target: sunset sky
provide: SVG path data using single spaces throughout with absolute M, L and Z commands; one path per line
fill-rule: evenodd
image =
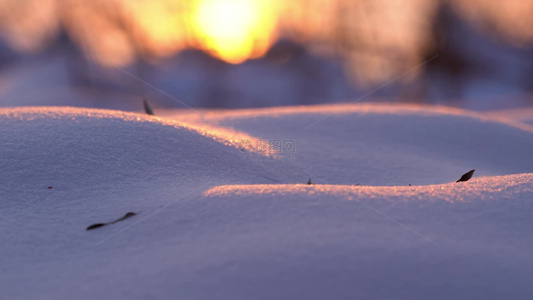
M 339 55 L 345 59 L 347 71 L 361 83 L 381 80 L 421 62 L 424 54 L 431 46 L 431 22 L 441 1 L 435 0 L 411 0 L 396 2 L 377 0 L 372 1 L 320 0 L 269 1 L 265 0 L 208 0 L 178 1 L 174 0 L 142 1 L 109 0 L 105 1 L 57 0 L 0 0 L 0 30 L 12 46 L 20 51 L 33 52 L 43 49 L 58 33 L 62 28 L 83 48 L 85 53 L 95 61 L 104 65 L 121 66 L 129 64 L 139 57 L 154 61 L 171 56 L 183 49 L 190 48 L 202 49 L 230 63 L 239 63 L 248 59 L 262 56 L 276 40 L 282 37 L 305 43 L 315 53 L 328 56 Z M 530 16 L 533 11 L 533 4 L 529 1 L 454 0 L 449 3 L 461 17 L 472 23 L 477 30 L 489 32 L 499 39 L 520 47 L 533 42 L 533 22 Z

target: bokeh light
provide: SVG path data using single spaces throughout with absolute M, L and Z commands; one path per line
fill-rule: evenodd
M 267 2 L 263 1 L 235 0 L 203 0 L 199 2 L 194 14 L 194 26 L 199 39 L 203 42 L 203 46 L 219 57 L 231 63 L 239 63 L 249 58 L 258 57 L 265 53 L 271 43 L 276 23 L 272 8 Z

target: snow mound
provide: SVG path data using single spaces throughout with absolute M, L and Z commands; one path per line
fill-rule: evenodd
M 224 129 L 200 128 L 190 125 L 137 114 L 113 111 L 70 108 L 19 108 L 17 109 L 1 109 L 0 114 L 0 164 L 4 168 L 0 175 L 0 181 L 11 189 L 19 190 L 31 187 L 56 186 L 68 183 L 70 188 L 86 188 L 97 189 L 110 184 L 117 185 L 134 182 L 170 181 L 180 185 L 196 184 L 200 181 L 215 184 L 218 180 L 230 183 L 241 179 L 245 182 L 252 176 L 255 181 L 269 173 L 256 166 L 251 166 L 253 161 L 244 159 L 234 140 L 238 140 L 239 134 Z M 241 138 L 254 139 L 243 134 Z
M 528 282 L 533 274 L 533 241 L 528 223 L 533 205 L 533 173 L 479 178 L 468 182 L 416 187 L 370 187 L 322 185 L 285 185 L 225 186 L 212 189 L 205 194 L 220 213 L 217 229 L 213 236 L 226 241 L 226 247 L 221 250 L 207 250 L 206 257 L 217 257 L 225 262 L 210 267 L 205 280 L 216 282 L 222 287 L 246 286 L 246 289 L 222 288 L 221 298 L 234 299 L 256 298 L 261 299 L 497 299 L 513 294 L 516 299 L 533 295 L 533 289 Z M 209 299 L 209 292 L 197 292 Z
M 492 116 L 497 117 L 504 119 L 522 123 L 530 126 L 531 130 L 533 130 L 533 107 L 525 107 L 521 108 L 509 109 L 496 110 L 492 110 L 485 113 Z
M 110 220 L 122 215 L 131 208 L 122 200 L 113 198 L 116 213 L 97 216 L 89 212 L 100 209 L 71 202 L 61 204 L 54 200 L 61 195 L 52 190 L 41 196 L 43 201 L 17 209 L 3 204 L 2 239 L 10 242 L 2 245 L 0 288 L 9 299 L 35 298 L 42 294 L 57 299 L 81 298 L 86 299 L 330 299 L 379 298 L 412 299 L 501 299 L 508 295 L 533 295 L 530 279 L 533 274 L 533 240 L 530 233 L 530 212 L 533 208 L 533 173 L 497 177 L 476 178 L 469 182 L 417 187 L 370 187 L 302 185 L 221 186 L 183 200 L 167 194 L 163 208 L 153 213 L 162 203 L 149 201 L 152 210 L 146 209 L 130 220 L 93 231 L 83 230 L 91 222 Z M 164 192 L 152 191 L 152 197 L 165 197 Z M 115 207 L 122 206 L 121 214 Z
M 359 106 L 355 105 L 219 112 L 174 115 L 182 121 L 111 111 L 64 108 L 28 108 L 0 110 L 0 241 L 0 290 L 7 299 L 415 299 L 473 299 L 532 298 L 533 290 L 529 280 L 533 275 L 533 240 L 530 233 L 533 202 L 532 130 L 463 111 L 402 106 Z M 254 147 L 242 148 L 243 138 L 253 145 L 268 140 L 293 140 L 295 144 L 294 160 L 272 159 Z M 86 231 L 88 225 L 116 220 L 130 211 L 137 215 L 112 225 Z M 473 179 L 466 182 L 453 182 L 472 167 L 477 169 Z M 327 184 L 303 185 L 311 176 L 314 182 Z
M 228 197 L 233 196 L 258 198 L 254 196 L 267 195 L 271 197 L 315 196 L 332 196 L 343 197 L 349 200 L 360 199 L 372 199 L 401 202 L 416 201 L 428 201 L 432 203 L 440 201 L 445 201 L 450 203 L 478 201 L 476 199 L 492 200 L 497 194 L 498 200 L 511 199 L 514 195 L 523 193 L 527 195 L 532 192 L 533 173 L 527 173 L 503 176 L 475 178 L 466 183 L 453 183 L 437 185 L 415 186 L 371 186 L 298 184 L 294 185 L 263 185 L 234 185 L 218 186 L 205 192 L 207 197 Z
M 531 153 L 533 146 L 533 131 L 530 126 L 489 117 L 485 115 L 452 108 L 417 105 L 390 105 L 353 104 L 307 107 L 271 108 L 221 112 L 205 112 L 187 115 L 179 115 L 180 119 L 194 120 L 224 127 L 231 127 L 260 139 L 271 140 L 293 140 L 296 146 L 293 165 L 301 171 L 301 182 L 306 182 L 310 176 L 314 182 L 328 184 L 393 185 L 422 185 L 451 182 L 470 169 L 476 169 L 476 176 L 492 176 L 531 172 L 533 168 Z

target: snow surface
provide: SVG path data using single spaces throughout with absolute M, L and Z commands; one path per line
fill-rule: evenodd
M 301 170 L 301 182 L 312 176 L 316 183 L 338 184 L 386 185 L 430 184 L 452 182 L 459 175 L 471 169 L 478 169 L 476 174 L 487 176 L 529 172 L 533 169 L 531 127 L 520 123 L 490 118 L 482 114 L 444 107 L 431 107 L 412 105 L 327 105 L 286 108 L 257 109 L 222 112 L 195 112 L 188 114 L 175 114 L 168 112 L 166 117 L 233 128 L 263 140 L 294 140 L 296 150 L 292 167 Z
M 502 119 L 517 121 L 525 124 L 529 124 L 533 128 L 533 107 L 523 107 L 525 108 L 511 109 L 504 109 L 500 110 L 488 111 L 487 113 L 494 117 L 504 118 Z
M 406 105 L 331 105 L 323 106 L 224 111 L 180 112 L 155 112 L 163 118 L 115 111 L 74 108 L 9 108 L 0 110 L 0 241 L 0 287 L 2 299 L 450 299 L 528 299 L 533 297 L 533 238 L 531 234 L 533 199 L 533 130 L 531 126 L 450 108 Z M 259 147 L 263 141 L 293 141 L 295 150 L 280 153 Z M 131 210 L 139 215 L 115 224 L 89 231 L 84 229 L 91 224 L 115 220 Z M 464 172 L 476 168 L 472 181 L 454 183 Z M 315 185 L 305 185 L 310 177 Z

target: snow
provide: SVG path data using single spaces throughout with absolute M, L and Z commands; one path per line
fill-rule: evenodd
M 218 126 L 233 128 L 264 140 L 291 140 L 295 142 L 294 164 L 301 172 L 301 182 L 312 176 L 317 183 L 336 184 L 390 185 L 426 184 L 452 182 L 459 175 L 471 169 L 479 168 L 477 175 L 504 175 L 513 173 L 530 172 L 533 168 L 531 130 L 527 125 L 489 118 L 482 114 L 444 107 L 429 107 L 413 105 L 392 105 L 349 104 L 345 105 L 325 105 L 290 108 L 253 109 L 207 114 L 203 112 L 174 116 L 190 122 L 208 123 Z M 170 111 L 166 116 L 173 117 Z
M 513 109 L 507 109 L 488 111 L 487 113 L 493 117 L 500 118 L 504 119 L 531 125 L 533 128 L 533 107 L 523 107 L 525 108 Z
M 451 299 L 526 299 L 532 297 L 533 241 L 530 230 L 533 193 L 532 126 L 483 114 L 448 108 L 411 105 L 332 105 L 221 111 L 154 111 L 158 117 L 116 111 L 60 107 L 5 108 L 0 110 L 0 224 L 0 292 L 7 299 Z M 295 146 L 280 153 L 259 147 L 265 141 L 291 142 Z M 90 224 L 112 221 L 131 211 L 138 215 L 112 225 L 88 231 L 84 230 Z M 472 181 L 455 183 L 469 169 L 477 169 Z M 310 177 L 315 185 L 305 184 Z

